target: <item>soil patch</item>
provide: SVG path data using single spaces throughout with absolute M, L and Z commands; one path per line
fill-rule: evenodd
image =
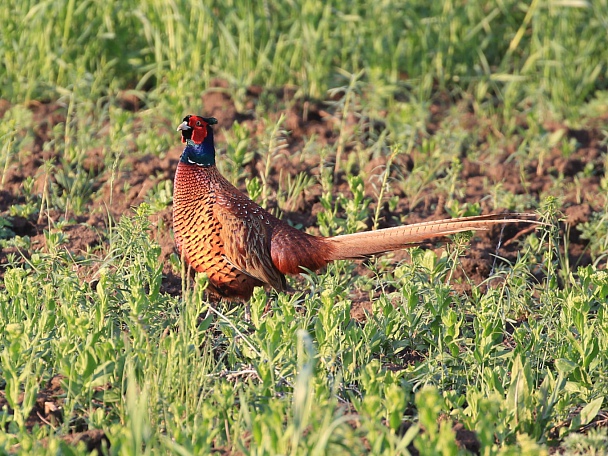
M 65 392 L 61 383 L 62 377 L 58 375 L 50 379 L 44 387 L 40 389 L 36 397 L 35 403 L 26 420 L 25 425 L 28 430 L 32 430 L 36 426 L 57 426 L 64 422 L 63 408 Z M 77 419 L 73 424 L 72 428 L 73 432 L 62 437 L 66 443 L 75 445 L 82 441 L 90 452 L 97 451 L 97 454 L 101 455 L 105 454 L 103 450 L 109 448 L 110 444 L 109 440 L 103 431 L 98 429 L 89 429 L 84 420 Z M 15 412 L 8 404 L 5 391 L 0 389 L 0 410 L 6 407 L 10 416 Z M 20 404 L 23 400 L 23 392 L 18 400 Z

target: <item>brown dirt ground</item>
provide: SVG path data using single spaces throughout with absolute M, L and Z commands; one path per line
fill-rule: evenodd
M 484 199 L 487 194 L 486 182 L 502 182 L 505 189 L 517 195 L 527 194 L 535 198 L 555 185 L 556 176 L 563 176 L 562 184 L 565 191 L 562 210 L 565 216 L 561 225 L 562 233 L 569 231 L 570 241 L 567 254 L 572 266 L 591 263 L 586 240 L 581 239 L 577 226 L 588 221 L 593 213 L 601 210 L 600 182 L 604 175 L 606 149 L 600 129 L 607 119 L 599 119 L 584 130 L 573 130 L 559 123 L 546 123 L 545 130 L 550 131 L 564 130 L 566 137 L 575 139 L 580 147 L 566 159 L 557 147 L 540 164 L 537 160 L 524 170 L 527 186 L 522 185 L 521 172 L 516 160 L 509 160 L 516 149 L 516 143 L 506 146 L 502 157 L 490 166 L 484 165 L 485 157 L 474 161 L 463 150 L 461 178 L 467 181 L 464 203 L 482 201 L 484 213 L 491 211 Z M 150 189 L 160 182 L 172 178 L 181 150 L 177 137 L 175 146 L 162 157 L 133 150 L 127 156 L 110 189 L 111 173 L 100 166 L 102 149 L 88 151 L 83 167 L 98 176 L 93 198 L 85 215 L 67 214 L 73 222 L 63 230 L 70 237 L 66 248 L 76 255 L 103 248 L 109 218 L 116 220 L 142 202 Z M 321 144 L 333 144 L 338 140 L 337 122 L 327 106 L 316 100 L 298 101 L 288 89 L 273 92 L 275 100 L 283 101 L 289 153 L 276 157 L 273 168 L 293 175 L 303 171 L 319 175 L 319 162 L 301 160 L 300 152 L 306 141 L 314 135 Z M 30 105 L 35 120 L 34 139 L 29 152 L 20 153 L 20 160 L 8 168 L 0 195 L 0 215 L 8 217 L 10 206 L 26 202 L 22 184 L 29 175 L 36 179 L 34 190 L 42 193 L 46 179 L 53 179 L 41 172 L 42 162 L 59 156 L 55 150 L 42 150 L 54 126 L 65 121 L 65 109 L 57 104 L 36 103 Z M 466 254 L 460 261 L 460 272 L 453 278 L 456 291 L 467 292 L 472 284 L 482 283 L 492 270 L 498 237 L 503 242 L 498 254 L 512 261 L 518 253 L 518 239 L 528 231 L 528 226 L 509 225 L 502 232 L 499 227 L 474 237 Z M 254 137 L 264 130 L 251 113 L 263 91 L 258 87 L 249 88 L 245 114 L 239 112 L 221 82 L 201 96 L 205 114 L 217 117 L 220 121 L 217 138 L 220 150 L 224 141 L 220 130 L 238 122 L 244 124 Z M 430 192 L 424 193 L 414 208 L 398 188 L 393 193 L 401 197 L 395 214 L 391 214 L 386 204 L 382 209 L 383 227 L 395 225 L 395 215 L 408 213 L 408 223 L 446 217 L 442 198 Z M 163 291 L 176 295 L 181 292 L 181 279 L 172 269 L 167 259 L 174 251 L 171 223 L 171 209 L 167 208 L 150 219 L 157 228 L 153 236 L 162 248 L 161 260 L 165 263 Z M 55 376 L 39 394 L 35 407 L 27 421 L 29 427 L 61 421 L 61 398 L 63 394 L 59 378 Z M 36 220 L 10 216 L 15 234 L 30 237 L 35 248 L 45 248 L 45 229 L 67 215 L 51 210 Z M 297 208 L 284 216 L 314 233 L 317 213 L 320 209 L 320 188 L 306 191 Z M 102 442 L 108 443 L 103 431 L 89 430 L 85 427 L 75 429 L 70 441 L 84 441 L 90 450 L 102 451 Z M 425 157 L 415 152 L 400 157 L 393 163 L 393 178 L 398 178 L 397 170 L 404 174 Z M 352 317 L 363 321 L 371 308 L 368 294 L 353 294 Z M 445 102 L 432 105 L 428 133 L 433 133 L 447 113 Z M 459 444 L 473 451 L 479 451 L 479 444 L 472 432 L 455 427 Z M 483 121 L 470 114 L 463 117 L 462 128 L 480 130 L 480 144 L 485 140 Z M 383 128 L 381 122 L 364 122 L 363 137 Z M 363 171 L 368 174 L 386 163 L 385 157 L 371 160 Z M 17 249 L 0 250 L 0 266 L 6 264 L 10 254 L 18 254 Z M 339 174 L 337 190 L 349 194 L 343 174 Z M 346 127 L 353 132 L 360 120 L 351 115 Z M 263 164 L 248 164 L 248 171 L 258 175 Z M 0 100 L 0 119 L 11 105 Z M 404 364 L 415 362 L 421 355 L 413 352 Z M 590 165 L 594 171 L 586 177 L 578 173 Z M 0 410 L 6 403 L 4 391 L 0 390 Z M 369 274 L 365 265 L 358 265 L 357 273 Z M 584 194 L 577 193 L 574 183 L 577 179 Z M 366 185 L 368 197 L 374 197 L 372 186 Z M 395 260 L 403 259 L 408 253 L 395 253 Z M 357 146 L 347 143 L 347 152 Z M 403 366 L 386 366 L 390 369 L 399 369 Z M 279 112 L 270 119 L 278 120 Z

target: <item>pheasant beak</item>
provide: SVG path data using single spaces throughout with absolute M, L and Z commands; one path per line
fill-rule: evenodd
M 184 122 L 180 124 L 177 128 L 177 132 L 178 131 L 190 130 L 191 128 L 187 123 L 185 120 Z

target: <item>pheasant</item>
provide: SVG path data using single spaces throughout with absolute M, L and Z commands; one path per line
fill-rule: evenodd
M 429 239 L 472 230 L 487 230 L 495 224 L 526 222 L 536 223 L 530 214 L 494 214 L 433 221 L 333 237 L 318 237 L 300 231 L 274 216 L 243 194 L 221 175 L 215 165 L 215 149 L 212 125 L 218 122 L 216 118 L 187 115 L 177 129 L 182 135 L 182 143 L 186 144 L 177 167 L 174 183 L 173 224 L 176 245 L 181 256 L 194 271 L 208 275 L 210 293 L 229 300 L 249 300 L 255 287 L 269 285 L 279 291 L 286 289 L 285 275 L 299 274 L 305 269 L 315 271 L 336 260 L 359 259 L 413 246 Z

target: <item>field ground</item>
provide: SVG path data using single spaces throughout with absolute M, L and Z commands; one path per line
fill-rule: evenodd
M 429 7 L 426 2 L 272 2 L 130 2 L 78 3 L 66 2 L 11 2 L 0 6 L 0 46 L 6 63 L 0 70 L 0 360 L 0 454 L 323 454 L 410 454 L 433 455 L 605 454 L 608 441 L 608 162 L 607 5 L 603 2 L 442 2 Z M 218 117 L 216 138 L 220 171 L 257 202 L 306 232 L 326 236 L 434 219 L 501 211 L 536 212 L 546 226 L 509 225 L 360 262 L 337 262 L 318 272 L 289 278 L 290 293 L 258 289 L 250 301 L 251 319 L 247 321 L 243 304 L 220 303 L 213 307 L 205 300 L 205 278 L 187 279 L 175 250 L 171 226 L 172 177 L 182 148 L 175 128 L 186 113 Z

